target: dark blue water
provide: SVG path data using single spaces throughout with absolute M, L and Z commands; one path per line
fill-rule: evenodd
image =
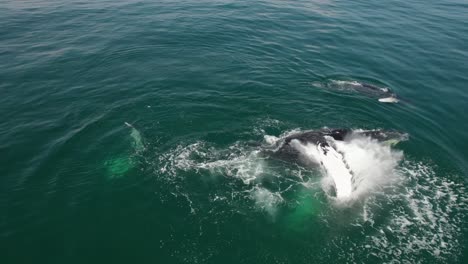
M 467 2 L 462 0 L 434 1 L 146 1 L 0 1 L 0 209 L 0 262 L 5 263 L 117 263 L 221 263 L 465 263 L 467 259 L 467 219 L 468 130 L 467 117 L 468 51 Z M 323 188 L 324 177 L 316 170 L 272 159 L 259 154 L 270 137 L 325 127 L 396 130 L 409 134 L 409 139 L 389 149 L 378 144 L 360 145 L 366 152 L 365 192 L 346 205 L 338 204 Z M 396 104 L 380 103 L 372 94 L 353 89 L 355 82 L 390 88 L 401 100 Z

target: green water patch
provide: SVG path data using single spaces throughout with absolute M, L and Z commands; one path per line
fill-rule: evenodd
M 125 175 L 129 170 L 133 168 L 134 164 L 134 163 L 131 157 L 125 156 L 117 156 L 107 160 L 104 162 L 104 166 L 105 166 L 108 178 L 119 178 Z
M 125 175 L 130 170 L 135 167 L 135 155 L 133 155 L 129 154 L 123 154 L 114 156 L 104 161 L 104 166 L 106 169 L 108 178 L 112 179 L 113 178 L 119 178 Z M 134 153 L 139 153 L 145 149 L 145 148 L 141 134 L 134 126 L 126 122 L 125 123 L 131 130 L 130 135 L 131 143 Z
M 283 220 L 285 225 L 289 230 L 298 232 L 305 231 L 311 228 L 311 224 L 315 221 L 320 214 L 323 209 L 323 205 L 321 200 L 315 196 L 310 190 L 306 189 L 298 193 L 297 200 L 297 205 L 289 210 L 285 215 Z

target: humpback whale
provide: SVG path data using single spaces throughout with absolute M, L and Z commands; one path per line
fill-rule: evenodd
M 378 101 L 384 103 L 398 103 L 399 99 L 396 94 L 386 87 L 381 87 L 369 83 L 356 81 L 338 80 L 330 80 L 321 85 L 317 84 L 320 86 L 324 86 L 327 88 L 337 90 L 343 90 L 354 91 L 366 95 L 370 97 L 378 98 Z
M 364 89 L 366 89 L 371 90 L 377 94 L 379 98 L 378 100 L 379 102 L 388 103 L 396 103 L 400 100 L 398 100 L 396 94 L 390 91 L 390 90 L 391 89 L 378 87 L 367 83 L 357 83 Z
M 303 145 L 310 144 L 319 145 L 326 148 L 329 144 L 327 137 L 333 138 L 333 140 L 341 141 L 356 136 L 362 136 L 369 137 L 389 145 L 393 145 L 399 142 L 407 139 L 407 134 L 401 133 L 397 131 L 373 130 L 355 130 L 343 128 L 339 129 L 331 129 L 311 130 L 294 133 L 277 142 L 276 141 L 275 150 L 272 154 L 277 159 L 289 161 L 297 161 L 299 153 L 293 141 L 297 141 Z
M 350 197 L 354 189 L 353 183 L 354 181 L 352 168 L 349 167 L 343 154 L 339 152 L 334 145 L 336 141 L 346 141 L 356 137 L 369 137 L 380 142 L 388 144 L 395 144 L 407 138 L 407 135 L 396 131 L 372 130 L 354 130 L 342 128 L 340 129 L 330 129 L 312 130 L 295 133 L 285 137 L 277 142 L 274 149 L 270 153 L 273 158 L 312 167 L 320 167 L 325 173 L 333 179 L 335 195 L 337 199 L 345 199 Z

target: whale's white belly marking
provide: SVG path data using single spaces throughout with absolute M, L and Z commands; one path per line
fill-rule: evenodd
M 352 182 L 353 177 L 350 171 L 344 162 L 343 156 L 334 149 L 334 148 L 327 144 L 319 144 L 317 146 L 319 158 L 321 164 L 326 171 L 328 176 L 332 178 L 335 184 L 336 193 L 336 197 L 339 199 L 347 198 L 350 197 L 353 189 Z

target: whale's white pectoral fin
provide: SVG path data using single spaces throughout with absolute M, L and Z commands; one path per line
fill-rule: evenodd
M 386 103 L 397 103 L 400 101 L 395 97 L 391 96 L 391 97 L 382 98 L 378 99 L 379 102 Z
M 336 192 L 336 196 L 338 199 L 350 197 L 352 192 L 352 175 L 343 160 L 343 156 L 339 153 L 332 147 L 328 145 L 320 144 L 317 147 L 321 159 L 321 163 L 329 176 L 332 178 L 335 184 Z
M 133 140 L 133 144 L 136 151 L 138 152 L 145 149 L 143 142 L 142 137 L 139 131 L 131 124 L 127 122 L 124 122 L 124 123 L 127 127 L 131 128 L 131 133 L 130 135 Z

